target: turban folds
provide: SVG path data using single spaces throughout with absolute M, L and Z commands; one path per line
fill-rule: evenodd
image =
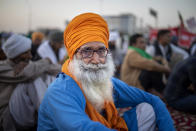
M 75 17 L 68 25 L 64 32 L 64 43 L 67 50 L 70 58 L 71 60 L 76 50 L 81 46 L 88 42 L 95 42 L 93 41 L 101 42 L 105 44 L 106 48 L 108 48 L 109 30 L 106 22 L 100 15 L 92 13 L 85 13 Z

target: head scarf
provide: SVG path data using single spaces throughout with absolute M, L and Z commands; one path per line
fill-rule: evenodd
M 38 37 L 41 41 L 44 37 L 44 34 L 40 32 L 34 32 L 32 35 L 32 42 L 34 42 Z
M 9 58 L 14 58 L 27 51 L 31 49 L 31 43 L 32 43 L 30 39 L 24 36 L 16 34 L 12 34 L 14 35 L 11 35 L 5 43 L 4 43 L 2 48 L 8 59 Z
M 73 56 L 76 50 L 81 46 L 88 42 L 95 42 L 93 41 L 101 42 L 105 44 L 106 48 L 108 48 L 109 32 L 107 24 L 103 18 L 100 15 L 92 13 L 86 13 L 75 17 L 69 24 L 64 32 L 64 43 L 66 48 L 67 48 L 69 59 L 63 64 L 62 71 L 74 79 L 81 89 L 83 91 L 81 84 L 77 81 L 75 77 L 70 73 L 68 69 L 69 63 L 73 58 Z M 124 120 L 119 116 L 116 108 L 113 102 L 106 101 L 104 107 L 104 108 L 106 112 L 106 118 L 105 118 L 98 112 L 96 110 L 88 100 L 83 92 L 84 95 L 86 99 L 86 107 L 85 112 L 87 113 L 91 120 L 100 122 L 101 123 L 108 127 L 108 128 L 115 129 L 122 131 L 128 131 L 127 126 Z

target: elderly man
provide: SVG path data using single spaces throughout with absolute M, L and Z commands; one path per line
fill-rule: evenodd
M 101 16 L 93 13 L 84 13 L 74 18 L 67 27 L 64 33 L 64 43 L 68 51 L 69 59 L 64 64 L 62 68 L 62 73 L 59 74 L 54 82 L 49 87 L 45 95 L 39 110 L 38 125 L 38 131 L 54 130 L 59 131 L 67 130 L 74 131 L 102 131 L 119 130 L 123 131 L 132 130 L 155 130 L 155 126 L 156 124 L 159 130 L 174 130 L 172 120 L 164 104 L 159 98 L 136 88 L 127 85 L 121 81 L 112 77 L 114 72 L 114 66 L 111 55 L 108 52 L 108 46 L 109 32 L 107 24 Z
M 38 109 L 45 91 L 52 78 L 48 76 L 55 75 L 60 71 L 60 67 L 56 65 L 51 64 L 50 59 L 45 59 L 35 62 L 30 62 L 31 56 L 31 40 L 21 35 L 13 34 L 3 45 L 3 49 L 8 59 L 4 61 L 1 61 L 0 66 L 0 130 L 9 131 L 22 130 L 24 129 L 29 130 L 36 127 L 36 117 L 37 119 L 36 113 Z

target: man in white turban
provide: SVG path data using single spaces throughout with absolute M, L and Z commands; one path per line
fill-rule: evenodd
M 53 65 L 49 59 L 44 59 L 34 62 L 30 62 L 31 56 L 31 40 L 27 37 L 20 35 L 14 34 L 9 37 L 7 41 L 3 45 L 3 50 L 7 57 L 7 60 L 0 62 L 0 121 L 0 130 L 8 131 L 9 130 L 14 131 L 16 130 L 26 129 L 28 130 L 36 127 L 36 117 L 38 108 L 43 96 L 47 86 L 51 82 L 51 78 L 48 74 L 55 76 L 60 70 L 60 66 Z

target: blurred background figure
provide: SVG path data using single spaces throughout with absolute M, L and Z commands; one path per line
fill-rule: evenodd
M 0 61 L 3 60 L 7 59 L 6 58 L 6 56 L 4 52 L 3 53 L 2 44 L 3 44 L 2 39 L 2 33 L 0 33 Z
M 123 59 L 123 53 L 121 49 L 121 46 L 122 42 L 121 44 L 121 39 L 120 35 L 118 31 L 112 31 L 110 32 L 109 41 L 109 50 L 112 55 L 113 60 L 115 65 L 116 70 L 115 73 L 115 77 L 119 78 L 120 76 L 120 69 Z
M 39 56 L 42 58 L 49 58 L 52 62 L 54 64 L 62 64 L 64 61 L 67 55 L 66 51 L 63 45 L 64 45 L 63 42 L 63 32 L 59 31 L 54 31 L 50 32 L 49 36 L 49 40 L 44 42 L 44 43 L 40 45 L 37 51 Z
M 41 59 L 41 58 L 37 52 L 38 47 L 40 46 L 44 38 L 44 34 L 40 32 L 33 32 L 32 35 L 31 39 L 32 37 L 32 45 L 31 49 L 32 57 L 32 61 L 35 61 Z
M 146 52 L 150 54 L 150 55 L 154 57 L 155 56 L 160 56 L 166 59 L 168 60 L 166 61 L 170 61 L 172 53 L 172 50 L 170 44 L 171 39 L 171 35 L 169 30 L 160 30 L 157 35 L 157 39 L 154 44 L 146 48 Z
M 164 58 L 168 61 L 171 68 L 173 68 L 177 62 L 181 61 L 189 56 L 189 54 L 184 50 L 178 47 L 173 44 L 171 44 L 171 34 L 170 30 L 164 29 L 163 30 L 159 30 L 157 35 L 157 39 L 154 44 L 149 46 L 146 48 L 146 52 L 150 54 L 150 55 L 154 57 L 155 56 L 160 56 Z
M 53 80 L 58 72 L 60 72 L 60 66 L 52 64 L 49 58 L 44 59 L 34 62 L 30 61 L 32 57 L 31 52 L 31 43 L 32 43 L 30 39 L 24 36 L 16 34 L 13 34 L 6 40 L 2 47 L 7 59 L 3 61 L 1 61 L 0 66 L 0 125 L 0 131 L 8 131 L 25 130 L 29 131 L 32 130 L 36 130 L 37 119 L 37 112 L 45 92 L 48 86 Z
M 7 58 L 2 48 L 4 43 L 5 43 L 5 41 L 13 34 L 9 32 L 10 33 L 5 32 L 1 32 L 0 35 L 0 61 L 5 60 Z
M 171 43 L 175 45 L 176 46 L 178 46 L 178 37 L 176 36 L 172 36 L 171 39 Z
M 189 47 L 189 52 L 191 56 L 196 55 L 196 39 L 195 37 L 192 43 L 190 49 Z
M 147 91 L 162 97 L 162 92 L 165 86 L 162 80 L 162 73 L 169 73 L 170 71 L 170 69 L 166 60 L 162 59 L 163 64 L 160 64 L 154 60 L 153 59 L 150 55 L 145 52 L 146 44 L 146 42 L 142 34 L 135 34 L 130 37 L 129 46 L 128 50 L 123 62 L 121 69 L 121 80 L 125 81 L 128 85 L 131 85 L 136 87 Z
M 194 56 L 192 56 L 178 63 L 174 68 L 172 72 L 169 77 L 166 88 L 164 94 L 165 98 L 170 106 L 178 110 L 190 113 L 192 113 L 196 114 L 196 55 Z

